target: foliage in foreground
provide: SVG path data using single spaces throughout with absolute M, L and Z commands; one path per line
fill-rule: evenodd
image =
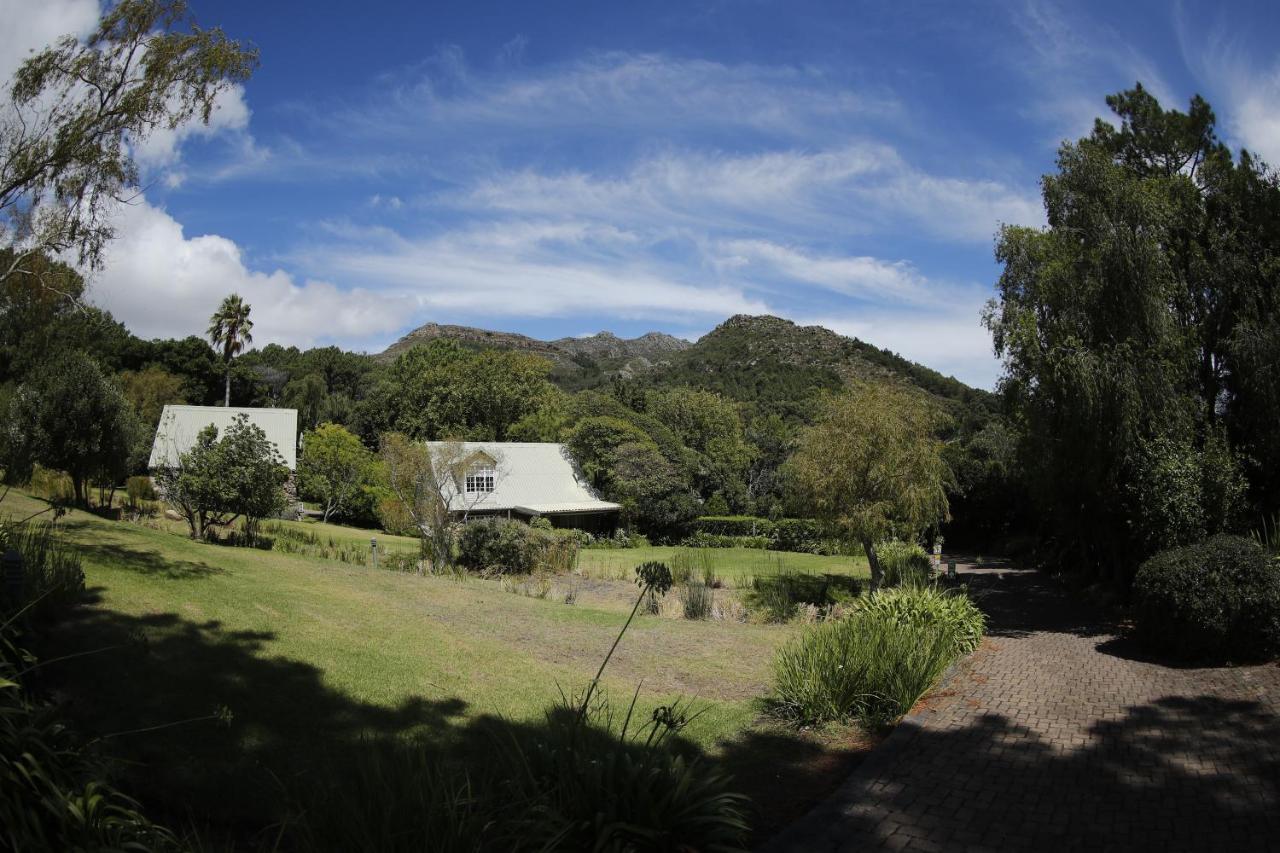
M 965 595 L 947 593 L 931 587 L 906 587 L 874 593 L 850 617 L 816 625 L 781 648 L 774 664 L 776 711 L 800 725 L 855 718 L 872 727 L 888 724 L 908 711 L 935 682 L 956 657 L 977 647 L 986 621 Z
M 1134 609 L 1139 637 L 1152 650 L 1189 658 L 1227 656 L 1243 659 L 1258 659 L 1280 654 L 1280 562 L 1270 556 L 1257 542 L 1243 537 L 1220 535 L 1196 545 L 1166 550 L 1143 563 L 1134 580 Z

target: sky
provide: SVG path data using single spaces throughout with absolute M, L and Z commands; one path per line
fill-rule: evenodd
M 144 338 L 202 334 L 216 305 L 233 290 L 252 303 L 255 344 L 329 345 L 374 353 L 425 322 L 458 323 L 551 338 L 609 330 L 628 337 L 656 329 L 694 340 L 734 313 L 771 314 L 853 335 L 980 387 L 993 388 L 1001 370 L 979 316 L 1000 274 L 992 250 L 1001 224 L 1044 226 L 1038 183 L 1063 140 L 1080 138 L 1106 110 L 1104 97 L 1140 81 L 1164 103 L 1184 108 L 1195 92 L 1214 105 L 1222 138 L 1280 165 L 1280 3 L 952 2 L 567 2 L 364 2 L 350 6 L 290 0 L 190 0 L 195 19 L 257 46 L 262 64 L 248 83 L 225 92 L 211 123 L 157 133 L 132 145 L 144 179 L 139 196 L 116 213 L 118 236 L 90 284 L 91 299 Z M 26 54 L 63 34 L 86 35 L 101 12 L 98 0 L 0 0 L 0 75 L 7 79 Z

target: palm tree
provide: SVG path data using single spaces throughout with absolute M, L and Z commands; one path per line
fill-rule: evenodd
M 251 332 L 253 325 L 250 315 L 250 307 L 238 294 L 231 294 L 225 298 L 216 312 L 212 315 L 207 333 L 215 348 L 221 348 L 226 365 L 226 378 L 224 406 L 230 406 L 231 380 L 231 366 L 233 358 L 243 350 L 245 345 L 252 342 Z

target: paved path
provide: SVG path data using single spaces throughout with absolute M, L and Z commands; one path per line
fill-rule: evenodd
M 1035 572 L 961 566 L 962 575 L 991 618 L 990 637 L 976 654 L 959 665 L 938 691 L 900 725 L 829 801 L 766 846 L 767 851 L 950 850 L 1280 850 L 1280 665 L 1228 668 L 1175 668 L 1146 660 L 1128 641 L 1117 638 L 1105 620 Z

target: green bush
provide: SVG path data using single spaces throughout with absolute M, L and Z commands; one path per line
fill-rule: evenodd
M 933 685 L 957 655 L 976 646 L 983 626 L 982 616 L 964 596 L 923 588 L 886 591 L 871 596 L 856 613 L 843 619 L 818 624 L 782 647 L 774 661 L 775 707 L 781 715 L 803 725 L 855 718 L 870 726 L 885 725 L 908 711 Z
M 1229 656 L 1242 659 L 1267 658 L 1280 652 L 1280 564 L 1255 541 L 1238 536 L 1220 535 L 1198 544 L 1166 550 L 1144 562 L 1136 574 L 1133 590 L 1134 614 L 1138 634 L 1145 645 L 1156 651 L 1186 658 Z
M 74 488 L 71 477 L 64 472 L 51 469 L 38 465 L 33 468 L 27 489 L 34 495 L 54 503 L 72 503 L 75 497 Z
M 677 595 L 681 603 L 684 619 L 701 620 L 710 618 L 714 599 L 714 593 L 711 587 L 697 580 L 691 580 L 677 585 Z
M 810 605 L 822 607 L 846 600 L 857 594 L 859 587 L 858 580 L 846 575 L 822 574 L 799 571 L 781 566 L 778 571 L 767 574 L 756 575 L 751 578 L 749 589 L 744 597 L 744 603 L 768 622 L 778 623 L 787 621 L 793 617 L 801 605 Z
M 733 535 L 698 532 L 683 539 L 680 544 L 687 548 L 731 548 L 736 547 L 751 548 L 763 550 L 771 547 L 772 541 L 768 536 Z
M 893 587 L 903 585 L 920 585 L 928 582 L 932 568 L 928 553 L 919 544 L 903 542 L 899 540 L 888 540 L 876 546 L 876 551 L 883 574 L 883 582 L 886 587 Z
M 153 502 L 159 499 L 153 483 L 149 476 L 130 476 L 126 482 L 126 496 L 132 506 L 140 506 L 145 502 Z
M 535 527 L 516 521 L 476 521 L 465 526 L 458 540 L 458 563 L 469 570 L 505 573 L 527 574 L 537 569 L 559 573 L 571 571 L 577 566 L 578 538 L 574 532 Z
M 622 530 L 617 530 L 613 536 L 602 536 L 590 539 L 581 545 L 585 548 L 598 549 L 631 549 L 649 547 L 650 543 L 649 539 L 642 534 L 634 533 L 628 533 Z
M 82 597 L 85 589 L 85 579 L 80 551 L 67 543 L 54 523 L 48 522 L 29 521 L 15 524 L 7 522 L 0 526 L 0 551 L 14 549 L 22 556 L 23 580 L 21 600 L 16 602 L 0 601 L 0 613 L 15 611 L 29 604 L 33 607 L 31 614 L 36 619 L 52 618 L 66 610 Z
M 727 536 L 763 536 L 772 540 L 775 527 L 774 522 L 768 519 L 752 516 L 709 516 L 695 518 L 689 525 L 690 533 L 703 533 Z
M 873 595 L 858 599 L 854 605 L 857 612 L 905 625 L 918 624 L 932 624 L 941 627 L 953 641 L 953 651 L 956 656 L 971 653 L 977 649 L 986 628 L 986 617 L 967 595 L 925 586 L 904 586 L 898 588 L 882 590 Z

